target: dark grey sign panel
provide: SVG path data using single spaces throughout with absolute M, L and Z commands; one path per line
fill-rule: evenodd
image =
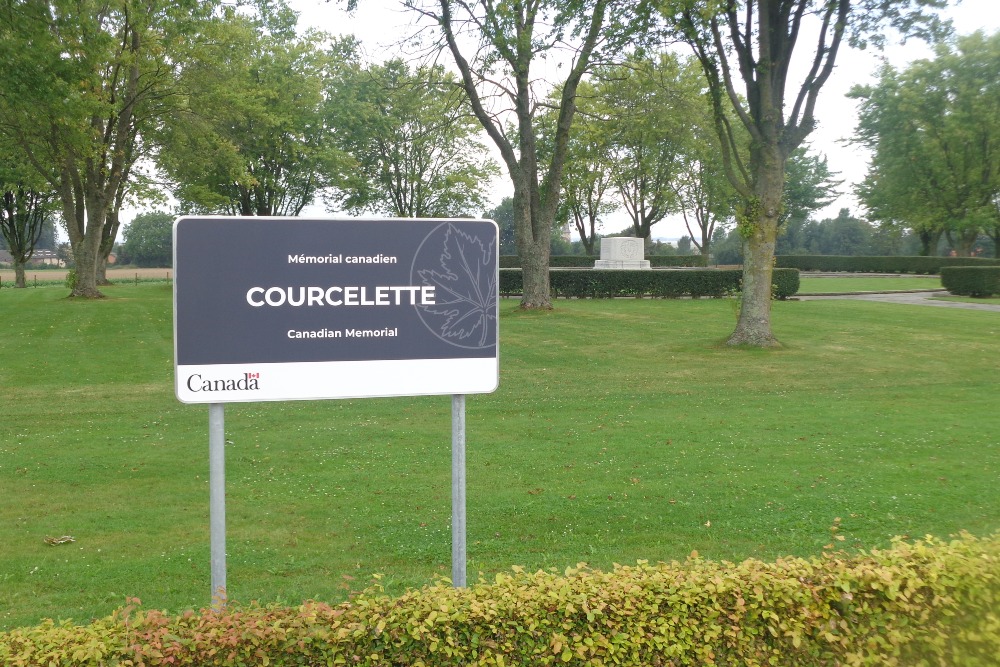
M 491 220 L 338 220 L 279 218 L 182 217 L 174 224 L 175 274 L 175 354 L 178 398 L 191 402 L 206 402 L 435 393 L 477 393 L 476 389 L 454 392 L 437 378 L 424 390 L 413 374 L 457 373 L 455 385 L 469 385 L 460 378 L 467 368 L 476 376 L 473 387 L 496 386 L 498 282 L 497 227 Z M 262 371 L 269 373 L 270 390 L 263 389 Z M 359 394 L 350 385 L 351 378 L 361 378 Z M 487 367 L 493 379 L 481 377 Z M 395 383 L 392 374 L 406 374 Z M 316 374 L 334 376 L 325 382 Z M 276 392 L 277 383 L 290 389 Z

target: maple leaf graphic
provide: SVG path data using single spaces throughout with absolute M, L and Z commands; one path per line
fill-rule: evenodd
M 416 271 L 424 285 L 433 285 L 435 289 L 435 304 L 421 307 L 423 313 L 437 316 L 436 320 L 440 323 L 439 335 L 446 340 L 462 341 L 472 346 L 483 347 L 487 342 L 491 331 L 490 322 L 496 318 L 497 292 L 495 268 L 493 264 L 494 250 L 494 240 L 491 236 L 488 243 L 449 224 L 445 236 L 439 263 L 440 270 L 426 269 Z

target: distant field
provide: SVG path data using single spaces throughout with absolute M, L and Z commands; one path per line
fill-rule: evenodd
M 169 268 L 137 268 L 119 269 L 108 269 L 107 274 L 110 281 L 124 281 L 137 278 L 160 278 L 164 279 L 173 277 L 173 270 Z M 30 269 L 25 271 L 27 284 L 41 283 L 64 282 L 68 271 L 64 269 L 56 269 L 34 270 Z M 15 275 L 13 269 L 0 269 L 0 283 L 5 287 L 12 285 L 15 279 Z
M 846 550 L 886 546 L 895 535 L 990 534 L 1000 529 L 1000 463 L 996 313 L 840 300 L 775 302 L 773 328 L 786 347 L 779 351 L 732 350 L 721 344 L 736 322 L 733 299 L 560 301 L 553 312 L 520 312 L 511 300 L 501 304 L 501 383 L 497 393 L 467 398 L 469 580 L 522 566 L 540 568 L 682 559 L 694 549 L 711 560 L 821 554 L 837 521 Z M 0 630 L 53 617 L 88 621 L 138 596 L 145 607 L 178 611 L 209 603 L 207 407 L 179 404 L 173 395 L 171 286 L 153 283 L 109 287 L 102 302 L 72 301 L 59 289 L 2 290 L 0 309 Z M 236 404 L 226 406 L 229 591 L 234 601 L 338 601 L 369 584 L 375 572 L 391 594 L 450 574 L 450 402 L 448 397 Z M 45 539 L 63 536 L 76 540 L 52 547 Z

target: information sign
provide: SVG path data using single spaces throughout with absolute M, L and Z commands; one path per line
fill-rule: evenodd
M 190 403 L 325 399 L 361 397 L 489 393 L 498 386 L 498 227 L 489 220 L 407 219 L 363 220 L 208 216 L 179 218 L 174 224 L 174 274 L 175 389 L 179 401 Z

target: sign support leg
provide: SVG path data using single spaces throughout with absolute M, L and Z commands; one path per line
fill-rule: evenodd
M 210 515 L 211 580 L 212 592 L 212 608 L 218 612 L 226 605 L 226 551 L 225 518 L 225 451 L 224 404 L 209 404 Z
M 452 580 L 455 588 L 466 587 L 466 561 L 467 557 L 466 536 L 466 498 L 465 427 L 465 395 L 452 395 Z

